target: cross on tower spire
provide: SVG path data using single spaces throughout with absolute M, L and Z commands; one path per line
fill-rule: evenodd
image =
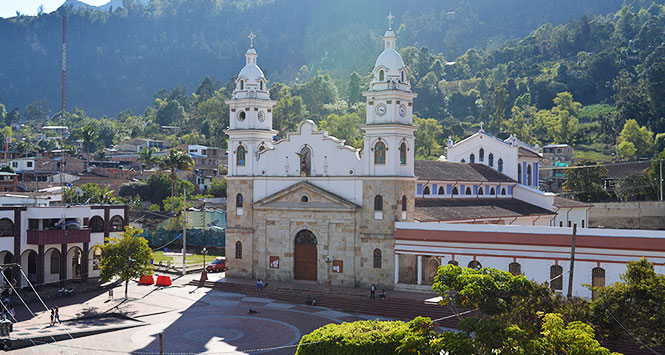
M 483 127 L 484 123 L 482 120 L 479 124 L 480 126 L 480 130 L 478 131 L 483 132 L 484 132 Z
M 386 17 L 389 21 L 389 30 L 392 30 L 392 21 L 394 18 L 393 14 L 392 16 L 392 12 L 390 9 L 389 15 Z
M 248 37 L 250 40 L 250 48 L 253 48 L 253 39 L 257 36 L 252 33 L 254 32 L 250 32 L 249 36 Z

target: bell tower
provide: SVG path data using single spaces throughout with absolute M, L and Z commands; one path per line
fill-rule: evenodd
M 364 152 L 366 175 L 373 176 L 414 176 L 414 161 L 415 151 L 413 134 L 417 129 L 413 124 L 413 100 L 418 94 L 411 92 L 407 68 L 400 54 L 396 49 L 396 36 L 392 29 L 392 21 L 393 17 L 391 13 L 388 17 L 389 27 L 384 36 L 384 49 L 376 61 L 369 90 L 362 93 L 366 98 L 366 124 L 361 127 L 365 132 Z
M 254 34 L 250 33 L 250 47 L 245 54 L 246 64 L 239 73 L 236 82 L 236 86 L 231 99 L 225 102 L 229 105 L 230 113 L 229 118 L 230 122 L 229 127 L 225 132 L 229 137 L 228 148 L 228 176 L 254 176 L 260 173 L 257 163 L 259 151 L 272 147 L 272 137 L 278 132 L 272 129 L 272 111 L 276 102 L 270 99 L 266 79 L 263 72 L 257 64 L 258 55 L 253 46 Z

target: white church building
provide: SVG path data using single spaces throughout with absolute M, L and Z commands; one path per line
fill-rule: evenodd
M 307 120 L 300 123 L 296 131 L 287 133 L 283 139 L 274 142 L 273 113 L 274 101 L 270 99 L 266 77 L 257 63 L 258 55 L 252 44 L 246 53 L 246 64 L 238 74 L 232 98 L 227 101 L 230 111 L 228 151 L 226 253 L 227 277 L 307 282 L 359 287 L 375 284 L 387 288 L 419 288 L 431 281 L 431 273 L 441 262 L 446 254 L 427 243 L 409 250 L 408 234 L 419 228 L 443 230 L 464 224 L 493 225 L 498 228 L 586 227 L 589 205 L 561 198 L 538 190 L 539 164 L 542 158 L 537 150 L 512 137 L 504 142 L 482 131 L 456 144 L 448 142 L 448 161 L 415 161 L 413 113 L 413 101 L 416 96 L 411 90 L 408 70 L 396 48 L 396 34 L 389 28 L 384 37 L 384 50 L 376 60 L 366 97 L 366 123 L 362 125 L 364 144 L 361 151 L 318 129 L 313 121 Z M 457 241 L 456 247 L 463 248 L 463 241 Z

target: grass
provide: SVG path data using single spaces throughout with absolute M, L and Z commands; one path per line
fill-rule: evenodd
M 164 264 L 169 261 L 174 262 L 174 256 L 164 256 L 163 251 L 153 251 L 153 257 L 154 263 L 157 264 L 161 261 Z M 187 263 L 203 263 L 203 255 L 199 254 L 195 254 L 187 257 Z M 212 255 L 210 254 L 205 256 L 206 264 L 218 257 L 221 257 L 218 255 Z M 179 255 L 178 258 L 182 258 Z
M 612 162 L 614 158 L 611 154 L 607 154 L 607 149 L 605 145 L 601 143 L 595 143 L 587 145 L 579 145 L 575 147 L 574 156 L 575 160 L 588 160 L 598 162 Z

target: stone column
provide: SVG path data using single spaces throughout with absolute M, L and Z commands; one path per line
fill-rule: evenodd
M 397 285 L 399 281 L 399 254 L 396 253 L 395 256 L 395 268 L 394 275 L 395 285 Z
M 419 255 L 417 257 L 417 284 L 420 285 L 422 284 L 422 257 L 423 256 Z
M 84 241 L 83 246 L 81 261 L 81 280 L 83 283 L 87 283 L 88 279 L 89 267 L 89 242 L 85 242 Z
M 61 244 L 60 270 L 59 276 L 60 280 L 60 287 L 65 287 L 67 275 L 67 244 Z
M 45 262 L 44 257 L 45 259 L 44 245 L 38 245 L 38 249 L 37 270 L 37 284 L 40 285 L 44 283 L 45 279 Z

